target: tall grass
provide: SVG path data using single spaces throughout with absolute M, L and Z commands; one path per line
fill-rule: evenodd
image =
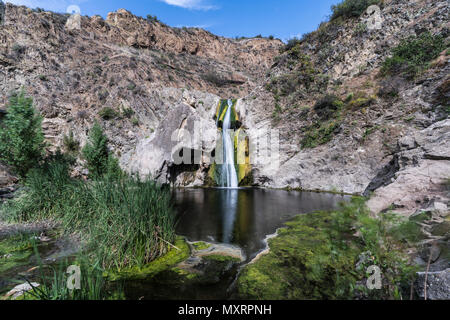
M 80 256 L 77 261 L 71 263 L 67 260 L 60 262 L 56 267 L 50 266 L 45 266 L 42 262 L 36 245 L 34 245 L 35 254 L 39 267 L 38 281 L 41 285 L 36 287 L 27 279 L 26 280 L 33 289 L 23 295 L 25 300 L 102 300 L 111 299 L 114 295 L 107 287 L 107 283 L 103 276 L 103 271 L 98 262 L 93 264 L 88 261 L 85 256 Z M 70 265 L 78 265 L 80 268 L 80 288 L 72 290 L 68 289 L 68 277 L 67 270 Z M 117 298 L 121 297 L 120 286 L 117 292 Z
M 51 161 L 41 168 L 33 169 L 28 175 L 22 195 L 2 206 L 0 213 L 10 221 L 19 222 L 51 219 L 61 223 L 64 230 L 69 233 L 79 232 L 87 244 L 86 250 L 96 257 L 104 268 L 119 268 L 142 266 L 167 252 L 171 243 L 175 240 L 174 221 L 174 215 L 171 205 L 171 193 L 153 181 L 125 176 L 115 179 L 108 177 L 88 182 L 71 178 L 69 172 L 69 165 L 62 161 Z

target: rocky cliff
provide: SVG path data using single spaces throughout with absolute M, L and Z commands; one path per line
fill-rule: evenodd
M 445 204 L 449 199 L 443 183 L 450 175 L 450 166 L 449 77 L 448 51 L 444 50 L 436 60 L 432 61 L 429 69 L 415 79 L 406 79 L 399 75 L 383 76 L 380 71 L 383 63 L 392 53 L 392 49 L 409 36 L 418 36 L 424 32 L 441 35 L 448 43 L 449 29 L 448 15 L 449 7 L 446 1 L 398 1 L 384 1 L 380 14 L 382 24 L 380 29 L 371 29 L 367 27 L 373 17 L 363 14 L 359 18 L 341 19 L 321 24 L 318 30 L 308 35 L 276 58 L 274 66 L 267 73 L 264 86 L 257 87 L 254 92 L 240 101 L 241 107 L 247 113 L 244 122 L 251 132 L 270 123 L 280 130 L 281 166 L 277 171 L 268 166 L 254 166 L 254 178 L 256 183 L 270 187 L 338 191 L 362 194 L 375 193 L 369 204 L 375 213 L 393 207 L 411 214 L 419 205 L 427 206 L 429 199 L 436 197 Z
M 359 194 L 376 192 L 369 205 L 378 212 L 394 205 L 410 213 L 433 198 L 445 204 L 449 197 L 441 183 L 450 175 L 450 123 L 448 119 L 449 65 L 446 51 L 423 73 L 413 80 L 394 76 L 380 77 L 380 68 L 395 46 L 409 36 L 429 32 L 441 35 L 449 43 L 448 1 L 407 0 L 385 1 L 381 8 L 381 29 L 368 28 L 371 17 L 365 14 L 358 18 L 339 19 L 321 24 L 320 28 L 288 48 L 280 41 L 260 38 L 235 40 L 219 37 L 198 28 L 171 28 L 159 22 L 142 19 L 124 10 L 110 13 L 107 18 L 73 16 L 37 11 L 7 4 L 3 24 L 0 29 L 0 103 L 6 105 L 9 92 L 24 87 L 44 117 L 45 134 L 53 149 L 63 147 L 63 136 L 71 131 L 82 144 L 86 141 L 87 133 L 95 119 L 101 122 L 111 140 L 111 146 L 124 168 L 183 186 L 201 186 L 207 178 L 209 160 L 206 155 L 197 166 L 178 166 L 173 163 L 173 132 L 180 128 L 191 132 L 198 122 L 203 133 L 202 139 L 183 144 L 179 147 L 211 154 L 215 147 L 215 109 L 220 98 L 239 98 L 237 108 L 243 127 L 253 139 L 262 134 L 259 129 L 275 128 L 280 132 L 280 167 L 269 164 L 253 164 L 253 185 L 268 187 L 336 191 Z

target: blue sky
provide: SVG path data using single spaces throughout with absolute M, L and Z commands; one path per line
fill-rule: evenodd
M 77 5 L 80 9 L 82 14 L 91 16 L 97 13 L 105 18 L 108 12 L 115 11 L 120 8 L 124 8 L 139 16 L 155 15 L 162 21 L 171 26 L 178 27 L 186 26 L 191 27 L 200 27 L 208 30 L 215 34 L 228 37 L 245 36 L 251 37 L 260 34 L 267 36 L 271 35 L 284 40 L 315 30 L 319 23 L 327 18 L 331 11 L 330 6 L 342 0 L 126 0 L 6 0 L 6 2 L 42 8 L 58 12 L 65 12 L 70 5 Z

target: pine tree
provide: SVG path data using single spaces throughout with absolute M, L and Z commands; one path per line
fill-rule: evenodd
M 98 122 L 96 122 L 90 131 L 89 136 L 89 140 L 85 147 L 83 148 L 82 152 L 84 157 L 87 162 L 87 166 L 91 177 L 96 178 L 102 177 L 106 173 L 108 169 L 108 163 L 109 153 L 107 145 L 108 143 L 108 139 Z
M 18 175 L 24 177 L 31 168 L 37 165 L 44 155 L 44 136 L 42 130 L 42 117 L 38 114 L 33 106 L 33 99 L 25 96 L 25 92 L 22 90 L 18 93 L 16 93 L 11 96 L 7 110 L 7 114 L 0 126 L 0 161 L 5 163 L 13 168 Z

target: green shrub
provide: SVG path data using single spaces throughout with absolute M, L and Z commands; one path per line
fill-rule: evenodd
M 308 128 L 303 139 L 300 142 L 303 149 L 310 148 L 314 148 L 320 145 L 325 144 L 332 140 L 335 134 L 340 128 L 340 123 L 333 121 L 323 123 L 318 122 Z
M 38 164 L 44 154 L 44 137 L 41 126 L 42 118 L 37 113 L 34 107 L 32 98 L 26 97 L 23 90 L 18 93 L 16 93 L 11 96 L 7 110 L 7 114 L 0 127 L 0 161 L 10 165 L 21 177 L 25 176 L 30 169 Z
M 130 119 L 135 113 L 133 109 L 128 107 L 124 107 L 122 111 L 123 118 L 124 117 Z
M 133 127 L 134 126 L 138 126 L 139 124 L 139 120 L 135 117 L 134 117 L 131 122 L 132 122 Z
M 360 36 L 367 32 L 368 28 L 368 26 L 364 23 L 359 23 L 356 27 L 354 31 L 355 33 L 355 35 Z
M 64 135 L 63 139 L 63 143 L 66 151 L 70 153 L 76 153 L 79 151 L 80 143 L 79 141 L 74 138 L 74 135 L 72 130 L 70 130 L 68 135 Z
M 102 119 L 107 120 L 109 120 L 117 118 L 119 115 L 115 110 L 110 107 L 105 107 L 99 111 L 99 115 Z
M 145 17 L 147 18 L 145 19 L 151 23 L 155 23 L 160 22 L 155 14 L 155 16 L 149 14 Z
M 112 155 L 110 154 L 108 158 L 106 173 L 106 178 L 110 180 L 119 180 L 125 177 L 125 173 L 121 168 L 119 164 L 119 160 Z
M 299 46 L 296 46 L 288 51 L 288 59 L 283 62 L 290 64 L 290 68 L 295 70 L 272 79 L 270 83 L 266 85 L 266 89 L 270 90 L 275 93 L 279 93 L 283 96 L 288 96 L 295 92 L 300 92 L 305 89 L 308 92 L 314 92 L 324 90 L 328 85 L 328 78 L 323 76 L 314 66 L 309 56 L 304 54 Z
M 382 66 L 381 73 L 384 75 L 392 75 L 401 74 L 408 78 L 413 78 L 420 73 L 428 68 L 429 62 L 438 57 L 441 52 L 445 49 L 445 43 L 442 35 L 433 35 L 429 32 L 425 32 L 418 36 L 412 36 L 402 41 L 397 47 L 392 50 L 392 57 L 386 59 Z
M 345 0 L 338 4 L 331 7 L 332 10 L 331 21 L 335 20 L 340 17 L 346 18 L 355 17 L 359 17 L 369 6 L 374 5 L 379 5 L 383 2 L 380 0 Z
M 287 43 L 283 49 L 284 53 L 285 52 L 289 51 L 296 47 L 300 45 L 302 41 L 299 38 L 295 37 L 290 39 L 289 39 Z
M 96 178 L 103 176 L 107 171 L 109 155 L 108 144 L 108 140 L 107 136 L 103 132 L 101 126 L 96 122 L 92 128 L 89 133 L 89 140 L 85 147 L 83 148 L 82 152 L 84 157 L 87 162 L 87 167 L 89 171 L 91 177 Z
M 317 114 L 322 120 L 327 120 L 337 115 L 338 111 L 343 107 L 343 103 L 342 102 L 337 96 L 333 95 L 327 94 L 317 101 L 313 108 L 314 110 Z

